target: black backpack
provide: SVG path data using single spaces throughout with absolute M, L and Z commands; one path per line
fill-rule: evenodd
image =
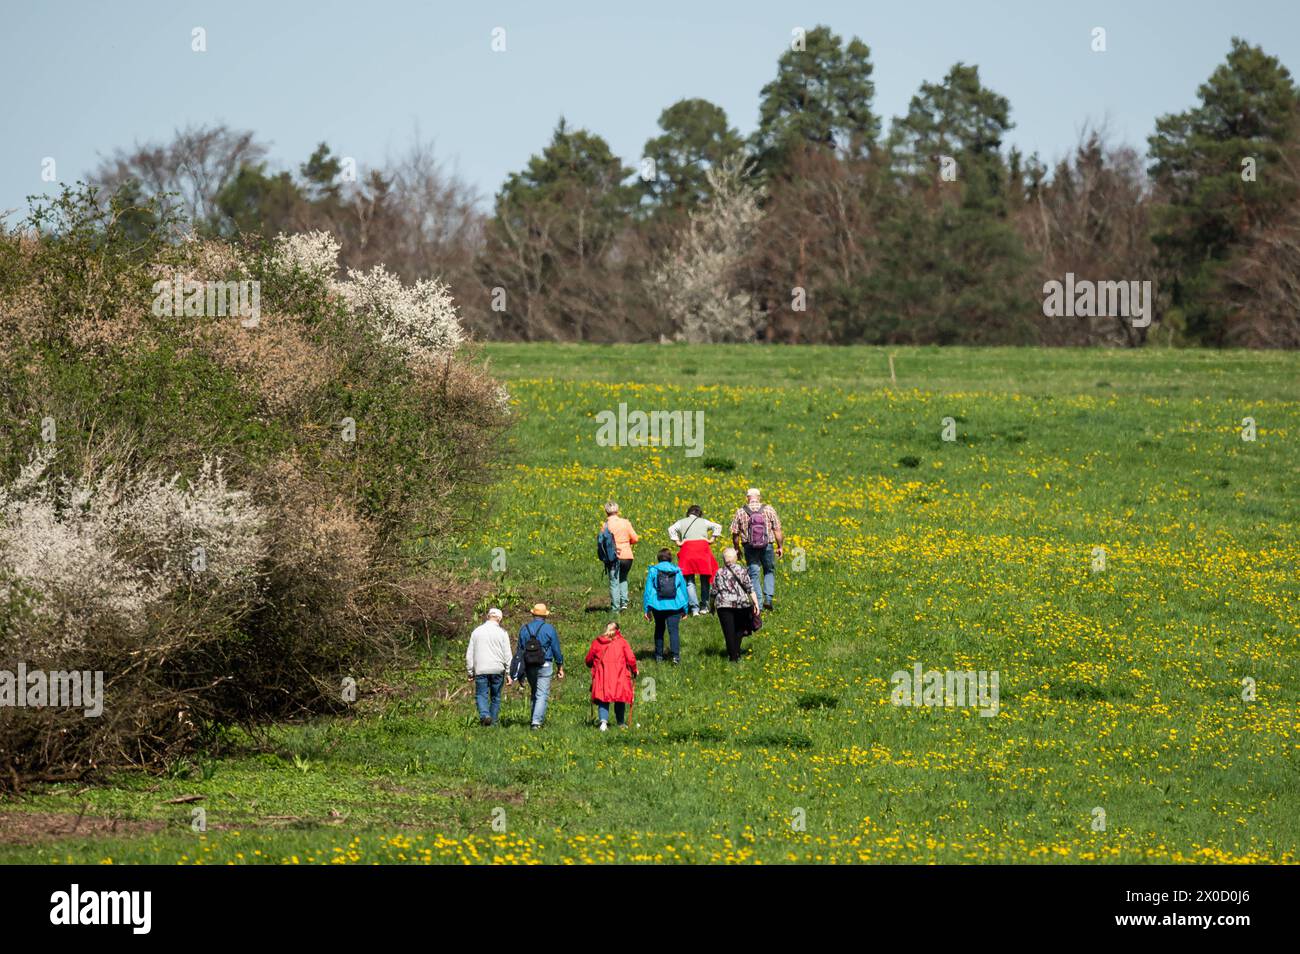
M 536 633 L 540 631 L 540 626 L 539 629 L 529 633 L 523 648 L 523 661 L 528 666 L 542 666 L 546 660 L 545 650 L 537 637 Z
M 675 573 L 671 575 L 665 574 L 661 569 L 656 569 L 656 578 L 655 583 L 657 596 L 660 600 L 670 602 L 675 601 L 677 596 L 676 577 Z

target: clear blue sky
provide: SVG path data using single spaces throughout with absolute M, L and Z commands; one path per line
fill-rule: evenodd
M 1010 99 L 1016 126 L 1009 141 L 1050 161 L 1068 151 L 1084 121 L 1107 119 L 1115 136 L 1143 148 L 1156 116 L 1189 107 L 1199 85 L 1225 56 L 1234 33 L 1260 45 L 1300 73 L 1300 4 L 1294 0 L 1095 0 L 1067 3 L 1050 0 L 858 0 L 854 2 L 588 2 L 448 3 L 395 0 L 280 2 L 241 0 L 141 0 L 137 2 L 0 0 L 0 37 L 5 83 L 0 96 L 0 211 L 24 206 L 25 195 L 51 189 L 40 177 L 42 158 L 54 157 L 59 180 L 77 180 L 117 147 L 166 138 L 185 123 L 225 122 L 269 140 L 275 165 L 296 167 L 322 139 L 363 166 L 400 151 L 416 128 L 486 197 L 545 144 L 559 115 L 600 134 L 633 166 L 662 109 L 682 97 L 705 97 L 724 107 L 733 125 L 747 135 L 756 123 L 759 90 L 771 77 L 793 27 L 826 24 L 842 36 L 858 35 L 871 47 L 877 89 L 875 110 L 887 118 L 901 114 L 922 80 L 937 80 L 958 60 L 979 64 L 984 82 Z M 1107 30 L 1107 53 L 1090 51 L 1090 31 L 1099 25 Z M 191 28 L 206 28 L 208 52 L 191 52 Z M 492 28 L 506 28 L 506 53 L 491 52 Z

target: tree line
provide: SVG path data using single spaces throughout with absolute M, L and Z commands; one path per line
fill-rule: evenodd
M 341 266 L 361 270 L 380 262 L 408 281 L 436 276 L 452 285 L 466 326 L 481 339 L 583 341 L 761 341 L 785 343 L 1139 345 L 1145 344 L 1300 348 L 1300 93 L 1288 70 L 1266 51 L 1237 38 L 1187 110 L 1158 118 L 1145 156 L 1096 127 L 1086 128 L 1073 152 L 1051 166 L 1004 143 L 1013 125 L 1009 100 L 984 84 L 976 65 L 957 62 L 940 80 L 922 83 L 904 114 L 887 123 L 874 110 L 873 66 L 868 45 L 821 26 L 798 35 L 778 59 L 775 77 L 760 90 L 758 128 L 744 138 L 720 107 L 703 99 L 684 99 L 665 108 L 636 168 L 625 165 L 600 135 L 559 120 L 548 142 L 485 203 L 418 135 L 405 153 L 363 171 L 322 143 L 294 172 L 271 168 L 267 147 L 252 133 L 220 125 L 186 128 L 170 142 L 117 151 L 90 178 L 107 194 L 160 201 L 202 234 L 223 237 L 329 230 L 341 241 Z M 1087 282 L 1152 282 L 1155 320 L 1144 328 L 1123 315 L 1045 317 L 1044 285 L 1068 275 Z

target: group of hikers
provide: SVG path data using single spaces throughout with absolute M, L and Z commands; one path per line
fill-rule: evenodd
M 711 544 L 724 532 L 721 525 L 705 518 L 699 504 L 688 507 L 686 515 L 668 528 L 668 537 L 677 549 L 677 563 L 670 548 L 661 548 L 646 574 L 642 605 L 644 619 L 654 622 L 654 661 L 681 663 L 680 622 L 685 615 L 717 614 L 730 662 L 740 662 L 742 640 L 762 626 L 762 611 L 774 608 L 776 561 L 784 555 L 784 534 L 775 508 L 763 502 L 759 490 L 751 488 L 729 524 L 732 546 L 723 549 L 723 565 L 718 566 Z M 552 679 L 565 679 L 564 658 L 556 628 L 548 621 L 550 609 L 542 602 L 531 607 L 531 620 L 520 628 L 513 652 L 501 609 L 493 607 L 471 635 L 466 652 L 466 668 L 475 686 L 475 698 L 481 726 L 498 725 L 503 687 L 526 680 L 530 687 L 532 730 L 543 727 Z M 608 730 L 611 706 L 618 727 L 627 728 L 627 709 L 634 701 L 637 659 L 616 621 L 611 621 L 588 649 L 584 663 L 592 672 L 591 700 L 598 706 L 600 731 Z M 609 577 L 611 612 L 617 614 L 629 609 L 629 577 L 639 536 L 616 502 L 609 501 L 597 538 L 597 553 Z

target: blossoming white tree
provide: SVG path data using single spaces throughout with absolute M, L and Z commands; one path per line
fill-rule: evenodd
M 759 208 L 761 192 L 752 182 L 742 158 L 733 158 L 706 170 L 712 196 L 701 210 L 692 214 L 679 244 L 651 274 L 647 283 L 652 296 L 673 322 L 676 339 L 695 343 L 755 340 L 759 323 L 749 292 L 735 290 L 735 274 L 745 254 L 754 229 L 762 214 Z

